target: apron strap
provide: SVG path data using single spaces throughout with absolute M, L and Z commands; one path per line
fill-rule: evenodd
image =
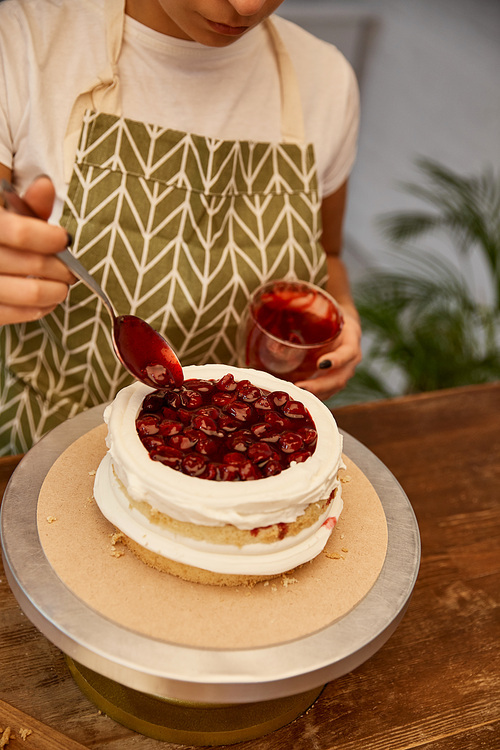
M 104 4 L 106 28 L 107 66 L 96 82 L 85 91 L 81 92 L 74 102 L 69 118 L 64 139 L 64 180 L 69 183 L 71 176 L 75 154 L 78 146 L 84 112 L 88 109 L 92 109 L 96 111 L 104 111 L 118 115 L 121 114 L 120 82 L 118 75 L 118 61 L 122 45 L 125 14 L 125 0 L 105 0 Z
M 64 140 L 64 176 L 66 183 L 70 182 L 75 154 L 77 150 L 83 116 L 86 110 L 102 111 L 120 116 L 121 112 L 120 83 L 118 72 L 118 61 L 122 45 L 125 15 L 125 0 L 105 0 L 106 39 L 107 47 L 107 68 L 94 84 L 76 98 L 70 114 Z M 290 57 L 272 20 L 267 18 L 265 25 L 270 36 L 277 63 L 281 90 L 281 136 L 284 143 L 305 144 L 305 134 L 301 101 L 297 77 Z
M 281 135 L 283 143 L 293 143 L 301 145 L 305 144 L 305 132 L 303 116 L 303 110 L 297 76 L 289 54 L 271 18 L 267 18 L 265 24 L 271 39 L 277 63 L 281 89 Z

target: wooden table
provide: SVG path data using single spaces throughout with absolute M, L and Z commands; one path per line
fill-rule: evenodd
M 426 750 L 498 750 L 500 746 L 500 679 L 498 597 L 500 584 L 500 383 L 456 389 L 340 408 L 335 413 L 340 426 L 371 449 L 398 478 L 416 511 L 422 538 L 422 561 L 419 577 L 407 613 L 393 636 L 374 656 L 355 671 L 327 685 L 317 704 L 292 724 L 258 740 L 237 744 L 240 750 Z M 11 726 L 13 736 L 7 748 L 34 750 L 154 750 L 175 750 L 176 746 L 134 734 L 102 714 L 82 696 L 69 674 L 62 654 L 43 637 L 22 614 L 1 572 L 0 577 L 0 727 Z M 0 488 L 1 492 L 18 459 L 0 459 Z M 24 742 L 17 734 L 19 728 L 33 730 Z

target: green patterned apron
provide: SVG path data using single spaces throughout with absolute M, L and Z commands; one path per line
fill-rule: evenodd
M 130 313 L 144 318 L 171 341 L 183 364 L 235 363 L 235 329 L 250 292 L 264 280 L 292 276 L 321 284 L 326 280 L 326 257 L 320 243 L 320 203 L 313 147 L 305 143 L 297 83 L 290 61 L 272 22 L 266 24 L 273 41 L 282 89 L 282 143 L 233 142 L 184 133 L 98 111 L 86 110 L 61 222 L 74 237 L 73 252 L 103 286 L 119 314 Z M 112 349 L 110 319 L 102 304 L 81 282 L 72 286 L 67 300 L 43 320 L 0 328 L 0 455 L 25 451 L 47 431 L 78 412 L 109 400 L 132 380 L 117 360 Z M 118 110 L 116 65 L 108 86 Z M 120 49 L 114 32 L 112 39 L 116 64 Z

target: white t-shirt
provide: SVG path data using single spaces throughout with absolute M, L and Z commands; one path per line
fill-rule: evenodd
M 48 174 L 56 185 L 57 199 L 52 219 L 58 220 L 67 188 L 63 174 L 63 143 L 70 112 L 78 94 L 93 86 L 106 69 L 104 0 L 4 0 L 0 5 L 0 162 L 14 170 L 16 185 L 21 192 L 40 174 Z M 215 48 L 163 35 L 126 16 L 122 50 L 118 62 L 123 117 L 219 139 L 277 142 L 281 140 L 280 85 L 277 66 L 269 34 L 261 25 L 227 47 Z M 352 68 L 337 49 L 281 17 L 272 18 L 290 56 L 297 76 L 302 105 L 306 141 L 314 144 L 321 197 L 332 194 L 347 179 L 355 158 L 359 112 L 358 88 Z

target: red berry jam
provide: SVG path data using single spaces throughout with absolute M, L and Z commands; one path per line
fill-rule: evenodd
M 279 474 L 293 462 L 303 462 L 313 454 L 317 441 L 317 434 L 314 422 L 305 406 L 282 391 L 270 392 L 257 387 L 247 380 L 235 381 L 233 375 L 228 374 L 218 380 L 187 379 L 180 387 L 166 387 L 148 394 L 136 419 L 136 429 L 143 444 L 152 459 L 188 475 L 218 481 L 247 481 Z

